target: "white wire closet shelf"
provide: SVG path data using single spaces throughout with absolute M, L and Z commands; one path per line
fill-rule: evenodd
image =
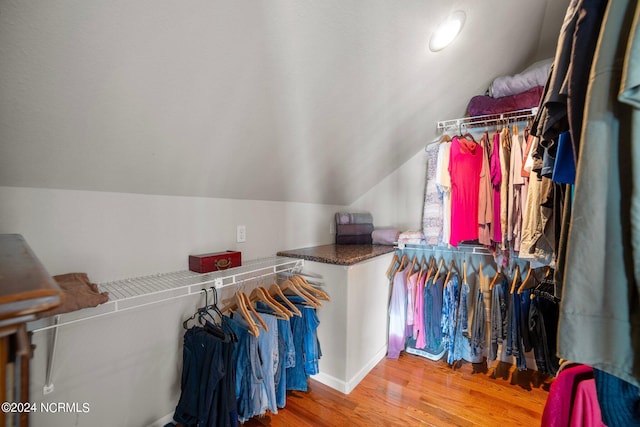
M 532 108 L 517 110 L 496 114 L 484 115 L 437 121 L 437 128 L 440 130 L 444 130 L 452 128 L 470 127 L 474 126 L 495 124 L 506 120 L 513 121 L 523 120 L 534 117 L 537 113 L 539 107 L 534 107 Z
M 38 320 L 28 324 L 28 330 L 38 332 L 82 321 L 173 299 L 196 294 L 204 290 L 212 288 L 220 289 L 229 286 L 285 272 L 300 271 L 304 264 L 304 260 L 300 259 L 277 256 L 250 261 L 241 266 L 225 270 L 202 274 L 186 270 L 174 272 L 162 273 L 107 282 L 98 284 L 99 292 L 109 292 L 109 300 L 105 303 L 97 306 Z
M 400 250 L 417 251 L 428 251 L 442 253 L 467 254 L 478 255 L 492 255 L 487 247 L 479 245 L 462 244 L 456 247 L 450 246 L 439 246 L 420 244 L 410 244 L 398 241 L 394 247 Z

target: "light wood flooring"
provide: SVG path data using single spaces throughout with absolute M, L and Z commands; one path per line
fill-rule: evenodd
M 275 414 L 249 420 L 244 427 L 277 426 L 328 426 L 411 426 L 415 425 L 434 426 L 539 426 L 550 383 L 549 379 L 544 378 L 535 371 L 518 371 L 511 365 L 500 362 L 494 364 L 488 368 L 482 364 L 464 363 L 454 369 L 444 362 L 433 362 L 418 356 L 403 353 L 398 360 L 383 359 L 349 395 L 345 395 L 313 380 L 309 382 L 310 389 L 307 393 L 293 392 L 288 393 L 286 407 Z

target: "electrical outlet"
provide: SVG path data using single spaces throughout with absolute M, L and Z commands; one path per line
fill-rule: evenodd
M 241 243 L 246 242 L 246 226 L 242 225 L 238 225 L 237 227 L 236 234 L 236 241 L 237 243 Z

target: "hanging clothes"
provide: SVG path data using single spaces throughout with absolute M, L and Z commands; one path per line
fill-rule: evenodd
M 441 325 L 444 346 L 447 352 L 447 363 L 452 364 L 457 360 L 456 347 L 456 325 L 458 318 L 458 310 L 460 295 L 460 287 L 458 275 L 452 274 L 448 281 L 445 285 L 443 293 L 443 299 Z
M 608 2 L 604 21 L 591 73 L 578 161 L 572 221 L 569 231 L 559 332 L 558 353 L 561 357 L 590 365 L 635 385 L 640 385 L 640 367 L 637 361 L 640 354 L 640 341 L 634 338 L 639 336 L 640 314 L 637 280 L 633 280 L 632 246 L 629 231 L 637 230 L 637 218 L 631 219 L 629 202 L 632 198 L 634 166 L 639 159 L 632 156 L 638 141 L 630 141 L 631 111 L 627 105 L 619 103 L 615 97 L 619 89 L 628 35 L 635 32 L 628 12 L 637 8 L 637 2 L 620 0 Z
M 436 171 L 436 183 L 441 194 L 442 200 L 442 214 L 443 218 L 442 223 L 442 235 L 440 243 L 445 244 L 449 244 L 451 227 L 451 178 L 449 168 L 451 141 L 444 141 L 439 144 Z
M 495 284 L 492 290 L 491 315 L 490 346 L 488 356 L 488 361 L 493 361 L 497 359 L 499 345 L 505 341 L 507 336 L 508 290 L 509 292 L 507 278 L 504 278 Z
M 492 240 L 501 245 L 502 239 L 502 229 L 500 223 L 501 202 L 500 191 L 502 183 L 502 170 L 500 158 L 500 135 L 496 132 L 493 136 L 493 143 L 490 161 L 490 165 L 491 181 L 493 189 L 493 221 L 492 225 L 493 231 Z
M 501 172 L 502 178 L 500 188 L 500 223 L 502 240 L 500 248 L 504 250 L 507 246 L 508 228 L 509 190 L 509 181 L 511 149 L 511 135 L 508 127 L 504 127 L 499 136 L 499 149 Z
M 440 150 L 440 144 L 434 143 L 426 146 L 427 170 L 422 226 L 426 245 L 438 245 L 442 239 L 443 225 L 443 197 L 438 188 L 437 175 L 437 170 L 438 154 Z
M 209 331 L 218 328 L 214 325 L 209 324 L 205 327 L 192 327 L 185 332 L 183 342 L 183 364 L 181 382 L 181 394 L 174 413 L 173 419 L 186 427 L 205 425 L 223 427 L 237 426 L 236 397 L 236 366 L 234 362 L 235 345 L 230 334 L 220 330 L 222 337 Z
M 483 150 L 482 146 L 473 141 L 468 140 L 464 138 L 454 137 L 451 143 L 451 152 L 449 162 L 449 171 L 451 175 L 452 188 L 451 193 L 451 234 L 449 243 L 455 247 L 462 241 L 478 239 L 478 222 L 477 218 L 478 208 L 478 192 L 483 161 Z
M 417 283 L 415 291 L 415 299 L 413 331 L 413 338 L 415 341 L 415 347 L 422 348 L 426 346 L 425 327 L 425 314 L 424 305 L 425 301 L 424 296 L 426 281 L 429 271 L 421 271 Z
M 493 209 L 493 192 L 491 178 L 491 170 L 489 164 L 489 159 L 491 151 L 491 145 L 489 139 L 489 134 L 485 131 L 480 140 L 480 144 L 483 150 L 482 165 L 480 176 L 478 211 L 478 239 L 479 243 L 486 246 L 490 246 L 492 238 Z
M 508 194 L 507 237 L 507 241 L 512 242 L 514 251 L 519 252 L 520 248 L 522 221 L 522 208 L 523 188 L 526 180 L 521 175 L 522 167 L 522 139 L 518 132 L 518 128 L 515 124 L 512 139 L 509 171 Z
M 489 278 L 483 274 L 481 266 L 479 267 L 478 285 L 476 291 L 475 303 L 473 306 L 473 311 L 469 314 L 472 320 L 470 329 L 471 349 L 472 357 L 482 360 L 482 357 L 485 356 L 486 344 L 486 321 L 485 298 L 485 292 L 489 292 Z
M 389 308 L 389 314 L 388 347 L 387 358 L 393 359 L 397 359 L 405 346 L 407 296 L 406 293 L 406 282 L 410 267 L 410 265 L 406 265 L 403 270 L 399 270 L 394 274 L 391 282 L 392 286 Z
M 425 353 L 423 355 L 433 360 L 438 360 L 442 358 L 446 351 L 444 344 L 444 338 L 441 326 L 441 322 L 443 311 L 443 300 L 445 276 L 443 273 L 438 276 L 436 275 L 425 284 L 424 294 L 425 306 L 424 312 L 425 320 L 425 332 L 426 344 L 424 348 Z

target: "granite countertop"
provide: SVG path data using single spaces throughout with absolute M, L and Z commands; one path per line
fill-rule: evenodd
M 346 245 L 330 244 L 326 245 L 277 252 L 277 256 L 282 256 L 296 258 L 301 258 L 306 260 L 339 265 L 351 265 L 394 251 L 394 247 L 383 245 Z

